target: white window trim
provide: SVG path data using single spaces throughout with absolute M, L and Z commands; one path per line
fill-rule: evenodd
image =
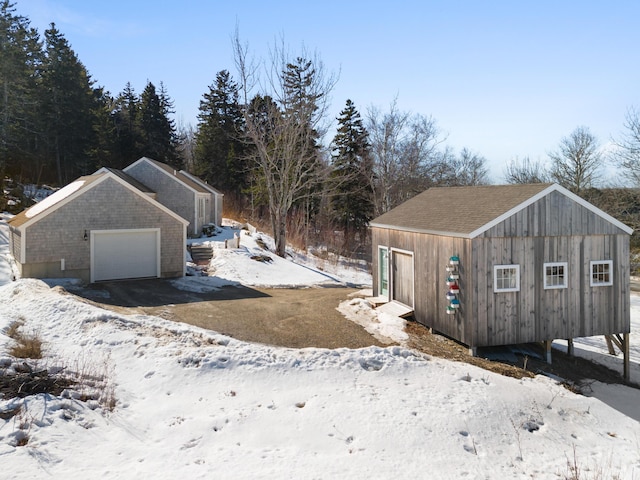
M 568 262 L 547 262 L 549 263 L 544 263 L 543 268 L 543 275 L 544 289 L 561 289 L 568 288 L 568 280 L 567 276 L 568 268 Z M 546 271 L 548 267 L 563 267 L 564 271 L 564 284 L 560 285 L 548 285 L 547 282 L 547 271 Z
M 600 260 L 598 261 L 591 261 L 590 264 L 589 274 L 590 276 L 590 287 L 609 286 L 613 285 L 613 260 Z M 605 264 L 609 266 L 609 282 L 594 282 L 593 269 L 594 265 L 603 265 Z
M 494 281 L 493 288 L 495 293 L 512 292 L 516 292 L 520 291 L 520 264 L 512 264 L 510 265 L 494 265 L 493 279 Z M 512 288 L 504 288 L 500 289 L 497 287 L 498 283 L 497 279 L 498 277 L 498 271 L 505 269 L 516 269 L 516 287 Z

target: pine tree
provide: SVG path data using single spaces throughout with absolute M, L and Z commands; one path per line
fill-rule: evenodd
M 144 152 L 141 147 L 142 143 L 140 132 L 138 126 L 140 111 L 140 99 L 128 81 L 123 91 L 116 97 L 114 113 L 115 133 L 117 141 L 117 151 L 122 160 L 123 164 L 128 164 L 144 156 Z
M 195 153 L 196 173 L 213 186 L 227 192 L 239 192 L 244 190 L 247 185 L 246 179 L 247 175 L 243 152 L 244 146 L 240 138 L 242 134 L 243 116 L 238 100 L 238 86 L 232 79 L 228 71 L 224 70 L 217 73 L 215 83 L 209 87 L 209 92 L 204 94 L 203 98 L 200 102 L 198 129 L 196 135 L 196 148 Z
M 4 178 L 5 173 L 22 176 L 38 171 L 37 158 L 34 152 L 37 138 L 36 79 L 36 75 L 41 63 L 41 45 L 37 31 L 29 26 L 29 19 L 15 14 L 14 3 L 4 0 L 0 2 L 0 178 Z
M 283 95 L 281 102 L 284 116 L 289 124 L 295 127 L 296 135 L 291 139 L 295 142 L 290 146 L 291 154 L 296 155 L 301 159 L 302 165 L 301 172 L 308 180 L 306 185 L 293 205 L 295 209 L 301 210 L 304 216 L 304 229 L 306 237 L 310 226 L 319 211 L 320 205 L 320 197 L 323 185 L 323 177 L 320 173 L 323 169 L 317 124 L 318 103 L 325 93 L 315 89 L 314 80 L 317 74 L 313 61 L 297 56 L 292 62 L 287 63 L 282 73 Z
M 176 142 L 177 138 L 175 124 L 168 116 L 172 113 L 172 103 L 161 83 L 160 93 L 157 93 L 155 86 L 149 81 L 140 98 L 140 108 L 137 122 L 140 138 L 140 147 L 143 155 L 169 164 L 177 168 L 181 167 L 176 150 Z
M 91 78 L 62 34 L 53 23 L 45 32 L 45 49 L 39 88 L 42 129 L 44 136 L 44 155 L 48 164 L 56 173 L 55 177 L 48 180 L 56 180 L 61 185 L 80 175 L 91 173 L 93 166 L 89 161 L 88 153 L 93 140 L 93 131 L 95 99 Z
M 339 226 L 343 229 L 347 246 L 351 244 L 355 235 L 365 233 L 367 225 L 373 216 L 374 206 L 372 191 L 370 187 L 373 170 L 367 131 L 364 127 L 359 113 L 351 100 L 347 100 L 345 108 L 341 111 L 338 120 L 339 126 L 333 142 L 332 169 L 331 179 L 334 188 L 331 205 Z
M 90 147 L 89 154 L 93 168 L 99 168 L 104 166 L 115 168 L 123 168 L 124 166 L 118 153 L 118 139 L 116 133 L 116 102 L 109 93 L 102 88 L 96 89 L 96 105 L 94 109 L 94 141 Z

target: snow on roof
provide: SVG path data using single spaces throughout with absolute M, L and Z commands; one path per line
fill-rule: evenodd
M 76 180 L 34 205 L 25 212 L 25 216 L 28 218 L 32 218 L 38 215 L 47 209 L 68 197 L 80 189 L 85 184 L 85 180 Z

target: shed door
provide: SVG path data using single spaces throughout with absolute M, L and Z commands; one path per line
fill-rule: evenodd
M 153 277 L 160 277 L 160 249 L 159 245 L 160 233 L 159 229 L 143 229 L 135 230 L 91 231 L 91 281 Z
M 392 250 L 392 300 L 396 301 L 412 308 L 414 307 L 414 275 L 413 254 L 409 252 L 404 252 Z

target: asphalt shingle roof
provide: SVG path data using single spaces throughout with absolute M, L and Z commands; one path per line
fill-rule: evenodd
M 371 221 L 371 226 L 394 228 L 451 235 L 468 235 L 482 227 L 548 188 L 552 184 L 525 184 L 523 185 L 497 185 L 462 187 L 435 187 L 427 190 Z

